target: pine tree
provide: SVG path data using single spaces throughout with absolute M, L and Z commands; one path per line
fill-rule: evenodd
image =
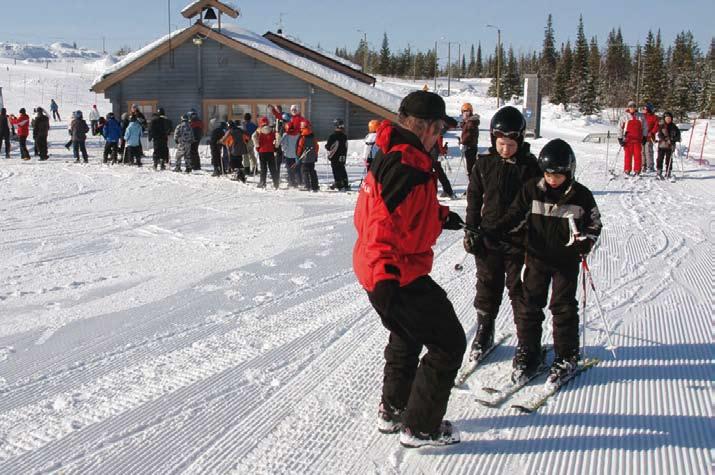
M 521 80 L 512 46 L 510 45 L 508 53 L 508 57 L 505 70 L 502 74 L 501 95 L 502 99 L 507 100 L 514 96 L 520 96 L 522 91 Z
M 562 47 L 559 61 L 558 61 L 554 79 L 553 90 L 550 101 L 555 104 L 562 104 L 567 105 L 570 97 L 569 86 L 573 61 L 570 41 L 567 41 L 566 45 Z
M 596 110 L 594 82 L 589 69 L 589 48 L 584 31 L 583 19 L 580 15 L 576 42 L 571 73 L 570 89 L 571 95 L 571 102 L 577 103 L 581 112 L 585 114 L 591 114 Z
M 361 39 L 357 48 L 353 56 L 355 62 L 363 67 L 364 72 L 368 74 L 368 66 L 369 50 L 367 42 L 363 39 Z
M 649 30 L 647 37 L 642 59 L 643 65 L 642 70 L 641 93 L 644 102 L 651 102 L 656 108 L 660 108 L 664 102 L 663 92 L 664 90 L 664 70 L 662 45 L 660 43 L 660 30 L 656 38 Z
M 479 41 L 478 45 L 476 57 L 475 70 L 475 77 L 482 77 L 483 73 L 483 68 L 482 55 L 481 44 Z
M 460 76 L 458 77 L 463 77 L 466 75 L 467 71 L 467 65 L 465 55 L 462 55 L 461 64 Z
M 389 75 L 391 73 L 390 68 L 390 59 L 391 57 L 387 35 L 388 34 L 384 33 L 380 52 L 380 56 L 378 69 L 378 73 L 385 75 Z
M 631 97 L 628 86 L 631 67 L 631 61 L 629 49 L 623 42 L 622 34 L 620 29 L 611 31 L 608 36 L 602 77 L 601 82 L 603 89 L 603 98 L 606 104 L 613 107 L 619 107 L 624 105 Z
M 708 55 L 704 59 L 701 69 L 701 91 L 698 100 L 698 109 L 704 117 L 712 117 L 715 113 L 715 75 L 712 73 L 715 68 L 715 38 L 712 38 Z
M 469 62 L 467 66 L 467 72 L 468 76 L 473 77 L 475 77 L 476 63 L 475 49 L 473 44 L 472 44 L 470 49 Z
M 602 60 L 600 51 L 597 39 L 594 35 L 591 40 L 589 50 L 589 70 L 594 83 L 594 85 L 597 102 L 601 103 L 602 77 L 601 78 Z
M 539 73 L 541 81 L 541 88 L 544 95 L 551 95 L 553 91 L 553 85 L 557 62 L 557 55 L 554 40 L 554 32 L 552 24 L 552 15 L 548 14 L 547 23 L 545 30 L 545 34 L 539 64 Z
M 700 92 L 697 67 L 699 51 L 691 32 L 683 32 L 677 35 L 673 47 L 670 70 L 672 81 L 666 101 L 667 106 L 677 118 L 684 119 L 688 112 L 693 111 L 697 106 L 696 102 Z

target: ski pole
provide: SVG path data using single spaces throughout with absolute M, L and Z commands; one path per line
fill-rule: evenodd
M 582 308 L 582 353 L 582 361 L 586 361 L 586 336 L 587 320 L 586 316 L 587 296 L 586 277 L 586 273 L 584 269 L 582 272 L 582 302 L 581 300 Z M 585 256 L 581 255 L 582 264 L 585 262 Z
M 610 131 L 607 131 L 606 140 L 606 164 L 607 178 L 610 173 L 609 162 L 610 139 Z
M 617 358 L 615 351 L 615 346 L 613 343 L 611 336 L 611 330 L 610 325 L 603 311 L 594 283 L 590 269 L 587 263 L 586 256 L 582 255 L 581 257 L 583 273 L 584 287 L 586 277 L 590 284 L 591 289 L 592 289 L 599 313 L 605 328 L 609 348 L 615 358 Z
M 470 254 L 465 252 L 465 254 L 463 258 L 454 266 L 455 271 L 461 272 L 463 269 L 463 265 L 469 255 Z

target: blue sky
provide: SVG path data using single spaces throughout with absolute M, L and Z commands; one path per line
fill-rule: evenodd
M 557 43 L 575 38 L 579 13 L 583 15 L 587 37 L 597 35 L 602 46 L 611 28 L 620 26 L 627 43 L 643 42 L 649 29 L 660 29 L 666 44 L 670 44 L 678 31 L 691 30 L 705 53 L 714 34 L 715 0 L 611 0 L 589 1 L 567 0 L 504 2 L 476 0 L 453 0 L 443 3 L 449 7 L 433 7 L 443 2 L 414 0 L 354 0 L 350 1 L 304 0 L 235 1 L 243 14 L 237 21 L 246 28 L 259 33 L 276 29 L 281 12 L 285 32 L 331 51 L 338 47 L 356 48 L 364 30 L 372 47 L 379 48 L 383 32 L 387 32 L 392 48 L 402 49 L 408 44 L 424 50 L 433 47 L 435 39 L 445 38 L 438 47 L 440 57 L 446 57 L 446 41 L 457 42 L 468 52 L 469 45 L 480 41 L 486 50 L 494 49 L 497 31 L 484 27 L 488 23 L 501 26 L 504 45 L 513 44 L 516 51 L 540 50 L 547 14 L 553 14 Z M 103 36 L 109 52 L 127 44 L 135 49 L 166 33 L 169 28 L 167 0 L 119 0 L 112 2 L 92 0 L 43 0 L 9 1 L 2 7 L 4 20 L 0 40 L 27 43 L 76 42 L 82 46 L 101 50 Z M 171 23 L 176 27 L 189 23 L 178 13 L 190 0 L 171 0 Z

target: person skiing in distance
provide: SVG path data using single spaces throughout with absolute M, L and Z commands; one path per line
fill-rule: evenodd
M 254 132 L 253 139 L 253 144 L 259 153 L 260 171 L 260 178 L 258 188 L 265 188 L 268 171 L 270 173 L 272 182 L 275 190 L 279 188 L 279 177 L 276 171 L 275 160 L 275 152 L 276 134 L 271 126 L 267 117 L 261 117 L 259 121 L 259 128 Z
M 148 126 L 148 140 L 153 142 L 154 147 L 153 152 L 153 167 L 155 170 L 159 167 L 163 171 L 169 162 L 169 157 L 168 140 L 173 130 L 173 125 L 171 120 L 166 117 L 165 110 L 160 107 L 152 116 Z
M 433 160 L 433 168 L 437 175 L 439 183 L 441 184 L 443 190 L 439 197 L 448 197 L 452 199 L 457 199 L 448 178 L 445 173 L 440 161 L 440 156 L 445 156 L 448 152 L 448 147 L 443 141 L 443 132 L 439 136 L 436 143 L 430 151 L 430 155 Z
M 364 139 L 365 145 L 363 156 L 364 155 L 366 174 L 369 170 L 372 162 L 379 149 L 375 144 L 376 138 L 376 133 L 380 124 L 380 120 L 374 119 L 369 121 L 368 126 L 368 133 Z
M 117 163 L 118 145 L 119 140 L 122 135 L 122 129 L 121 124 L 117 120 L 113 112 L 109 112 L 106 116 L 106 121 L 102 129 L 102 134 L 105 140 L 105 144 L 103 154 L 103 163 L 107 164 L 111 155 L 111 162 L 113 165 Z
M 194 134 L 189 122 L 190 121 L 188 113 L 181 116 L 181 120 L 174 131 L 174 140 L 177 146 L 175 154 L 175 167 L 173 171 L 177 172 L 181 172 L 181 164 L 183 158 L 186 173 L 191 173 L 192 169 L 191 160 L 191 146 L 194 141 Z
M 633 101 L 629 101 L 625 112 L 619 122 L 618 141 L 624 151 L 624 173 L 626 177 L 630 176 L 632 170 L 635 176 L 640 176 L 642 165 L 642 148 L 645 144 L 648 131 L 647 125 L 644 116 L 636 111 L 637 104 Z
M 213 167 L 213 171 L 212 176 L 217 177 L 223 174 L 225 172 L 222 168 L 222 160 L 223 144 L 221 141 L 228 129 L 228 124 L 224 121 L 220 121 L 213 129 L 210 134 L 209 142 L 211 157 L 211 163 Z
M 5 158 L 8 159 L 10 158 L 10 146 L 11 128 L 10 119 L 7 113 L 6 107 L 5 108 L 0 109 L 0 150 L 1 152 L 4 142 L 5 150 Z
M 642 113 L 645 119 L 646 128 L 647 130 L 646 141 L 643 145 L 643 156 L 642 171 L 654 172 L 655 170 L 654 144 L 659 130 L 659 120 L 657 116 L 654 112 L 654 107 L 652 103 L 648 102 L 643 108 Z
M 387 121 L 382 122 L 377 132 L 377 144 L 380 149 L 359 191 L 354 217 L 358 237 L 353 250 L 353 268 L 359 282 L 365 290 L 383 325 L 391 333 L 384 352 L 385 362 L 382 395 L 378 411 L 378 431 L 385 433 L 400 432 L 400 442 L 404 447 L 441 446 L 460 442 L 459 434 L 448 420 L 443 420 L 452 386 L 466 347 L 465 333 L 445 292 L 429 275 L 433 262 L 433 247 L 443 229 L 458 230 L 465 224 L 459 216 L 437 200 L 437 182 L 429 152 L 445 124 L 455 128 L 456 122 L 446 114 L 444 101 L 438 94 L 416 90 L 402 99 L 399 109 L 397 125 Z M 423 346 L 427 347 L 427 353 L 419 360 Z
M 677 143 L 681 141 L 681 136 L 679 128 L 673 122 L 673 116 L 671 112 L 665 112 L 663 115 L 663 122 L 660 127 L 658 134 L 658 144 L 657 169 L 657 179 L 663 180 L 664 177 L 662 173 L 664 160 L 666 172 L 665 178 L 671 178 L 672 162 L 672 155 Z
M 251 175 L 252 176 L 256 174 L 258 170 L 258 164 L 255 153 L 253 140 L 249 140 L 246 144 L 247 148 L 247 152 L 244 158 L 244 166 L 247 175 Z M 253 137 L 254 134 L 258 127 L 252 120 L 252 117 L 250 113 L 244 113 L 242 128 L 249 138 Z
M 48 136 L 50 128 L 50 121 L 49 117 L 41 107 L 36 107 L 36 115 L 33 121 L 33 136 L 35 140 L 35 145 L 40 157 L 39 160 L 42 161 L 48 160 Z
M 73 155 L 76 163 L 80 163 L 80 151 L 84 162 L 84 163 L 88 163 L 88 154 L 86 148 L 86 138 L 89 131 L 89 127 L 85 120 L 84 120 L 82 112 L 78 110 L 74 113 L 74 117 L 70 125 L 69 130 L 72 140 Z
M 10 115 L 10 122 L 12 126 L 17 127 L 17 135 L 19 143 L 21 158 L 24 160 L 30 160 L 31 158 L 26 145 L 29 134 L 30 123 L 30 119 L 26 112 L 25 108 L 19 108 L 19 116 Z
M 497 111 L 492 118 L 490 125 L 491 148 L 477 159 L 471 173 L 467 193 L 466 223 L 472 227 L 493 225 L 507 210 L 526 182 L 542 175 L 535 157 L 530 152 L 530 144 L 524 141 L 526 122 L 520 111 L 511 106 L 505 106 Z M 471 365 L 478 364 L 494 344 L 495 322 L 500 307 L 505 285 L 508 291 L 515 320 L 521 297 L 521 281 L 520 274 L 524 263 L 523 254 L 525 231 L 522 226 L 511 229 L 504 241 L 489 239 L 465 230 L 464 249 L 475 256 L 476 270 L 476 294 L 474 301 L 477 317 L 477 331 L 470 348 L 469 361 Z
M 61 117 L 60 117 L 58 105 L 55 101 L 54 99 L 51 99 L 50 109 L 52 113 L 53 119 L 55 121 L 61 121 Z
M 319 149 L 318 142 L 313 133 L 311 123 L 304 119 L 301 123 L 300 135 L 296 147 L 296 153 L 298 157 L 298 161 L 301 165 L 301 169 L 303 176 L 303 186 L 302 191 L 308 191 L 319 192 L 319 186 L 318 177 L 315 170 Z
M 461 108 L 461 115 L 462 121 L 460 124 L 461 131 L 460 142 L 460 148 L 464 155 L 466 163 L 466 172 L 468 176 L 471 174 L 478 152 L 478 143 L 480 120 L 479 114 L 474 114 L 472 103 L 464 103 Z
M 140 167 L 142 166 L 141 157 L 141 145 L 142 127 L 138 121 L 136 116 L 132 115 L 129 120 L 131 121 L 125 132 L 124 137 L 126 144 L 128 157 L 131 163 Z
M 97 127 L 100 117 L 101 117 L 96 105 L 93 105 L 89 115 L 90 125 L 92 135 L 98 135 L 97 131 Z
M 516 320 L 518 344 L 513 361 L 512 382 L 526 381 L 543 365 L 541 346 L 542 325 L 545 317 L 543 312 L 551 285 L 550 310 L 553 316 L 553 336 L 555 357 L 548 376 L 549 383 L 559 385 L 569 379 L 576 370 L 579 357 L 579 317 L 576 296 L 580 262 L 590 251 L 599 237 L 602 227 L 600 212 L 590 190 L 575 180 L 576 158 L 569 144 L 558 138 L 546 143 L 537 160 L 544 176 L 531 180 L 523 187 L 507 212 L 494 226 L 481 226 L 488 235 L 500 235 L 525 221 L 527 233 L 523 287 L 523 302 Z
M 298 162 L 297 147 L 298 140 L 300 136 L 294 133 L 292 121 L 285 121 L 284 124 L 285 132 L 281 138 L 280 143 L 280 148 L 282 149 L 288 175 L 288 186 L 291 188 L 298 188 L 302 182 L 301 173 L 301 166 Z
M 334 132 L 330 135 L 326 143 L 326 148 L 334 179 L 334 181 L 329 188 L 333 190 L 348 191 L 350 187 L 347 172 L 345 166 L 348 148 L 348 139 L 345 133 L 345 125 L 343 119 L 335 119 L 333 123 L 335 128 Z

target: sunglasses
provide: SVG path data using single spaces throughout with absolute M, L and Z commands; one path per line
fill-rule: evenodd
M 521 132 L 504 132 L 497 130 L 493 130 L 492 135 L 496 138 L 506 138 L 514 140 L 516 140 L 522 136 Z

